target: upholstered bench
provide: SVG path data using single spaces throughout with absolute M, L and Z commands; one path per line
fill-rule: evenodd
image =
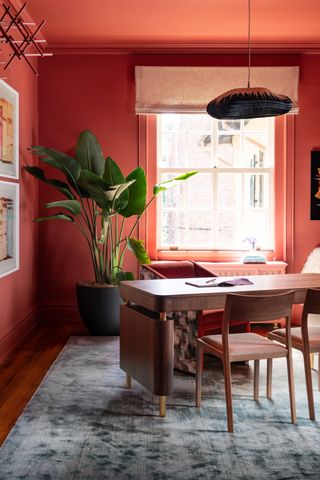
M 196 339 L 201 336 L 221 333 L 223 310 L 204 310 L 202 311 L 184 311 L 168 314 L 169 318 L 174 318 L 174 369 L 194 374 L 196 373 Z M 191 261 L 158 261 L 150 264 L 141 266 L 140 275 L 140 279 L 149 279 L 210 277 L 218 276 L 198 263 Z M 247 325 L 242 324 L 235 324 L 230 328 L 233 333 L 246 331 Z

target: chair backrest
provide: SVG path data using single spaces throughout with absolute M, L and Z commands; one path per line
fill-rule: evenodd
M 153 273 L 159 278 L 163 278 L 174 279 L 183 278 L 206 277 L 213 277 L 218 276 L 203 266 L 191 261 L 161 261 L 152 263 L 148 265 L 142 266 Z
M 282 318 L 286 318 L 286 325 L 287 329 L 290 329 L 291 323 L 291 314 L 294 296 L 294 291 L 293 290 L 278 294 L 264 295 L 265 296 L 257 295 L 227 294 L 224 312 L 223 323 L 223 334 L 224 336 L 228 335 L 229 329 L 229 324 L 233 324 L 233 321 L 242 322 L 253 322 L 276 320 Z
M 308 289 L 306 295 L 303 307 L 303 311 L 302 316 L 306 319 L 309 313 L 310 314 L 320 314 L 320 289 Z
M 302 311 L 301 322 L 302 333 L 308 340 L 308 320 L 309 314 L 313 314 L 318 315 L 320 314 L 320 289 L 308 289 L 306 295 Z

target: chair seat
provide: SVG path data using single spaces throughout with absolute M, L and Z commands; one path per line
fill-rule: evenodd
M 309 326 L 308 331 L 310 351 L 320 349 L 320 326 L 310 327 Z M 291 329 L 292 342 L 302 345 L 302 336 L 301 327 L 296 327 Z M 285 329 L 278 329 L 270 332 L 270 337 L 276 340 L 276 336 L 280 337 L 280 341 L 285 338 L 286 334 Z
M 229 336 L 229 353 L 230 361 L 238 361 L 242 359 L 248 360 L 284 357 L 287 355 L 287 349 L 283 346 L 275 343 L 259 335 L 252 333 L 237 333 Z M 218 351 L 223 351 L 222 339 L 222 335 L 209 335 L 201 338 L 201 340 Z

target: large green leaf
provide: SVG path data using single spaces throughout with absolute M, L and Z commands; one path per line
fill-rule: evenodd
M 62 152 L 49 148 L 42 146 L 33 146 L 31 148 L 33 152 L 40 156 L 41 161 L 54 167 L 58 169 L 64 173 L 68 178 L 73 183 L 77 181 L 80 175 L 81 169 L 79 162 L 72 157 Z
M 128 193 L 129 191 L 129 200 L 127 206 L 119 212 L 123 216 L 127 218 L 133 215 L 141 215 L 146 207 L 146 201 L 147 185 L 145 173 L 141 167 L 138 167 L 130 173 L 126 179 L 128 181 L 135 180 L 135 182 L 129 186 Z
M 116 163 L 111 157 L 107 157 L 105 163 L 105 168 L 103 178 L 111 185 L 117 185 L 121 184 L 125 182 L 125 178 L 122 173 L 120 169 Z
M 47 179 L 42 169 L 38 167 L 33 167 L 25 166 L 24 169 L 29 173 L 39 180 L 44 182 L 45 183 L 54 187 L 60 192 L 68 198 L 70 199 L 74 199 L 75 198 L 70 189 L 68 184 L 59 180 L 55 179 Z
M 119 185 L 111 185 L 107 191 L 105 191 L 106 198 L 115 206 L 113 207 L 116 208 L 115 203 L 120 197 L 120 196 L 123 197 L 123 192 L 129 188 L 135 181 L 134 179 L 127 182 L 125 182 Z M 118 205 L 117 208 L 121 208 Z
M 177 186 L 181 181 L 185 181 L 186 180 L 192 176 L 198 173 L 198 171 L 190 171 L 177 176 L 169 180 L 167 180 L 158 184 L 155 184 L 153 188 L 153 193 L 156 197 L 161 191 L 165 191 L 169 189 L 170 188 Z
M 96 137 L 90 130 L 85 130 L 81 132 L 78 138 L 76 148 L 76 158 L 81 165 L 82 169 L 87 170 L 101 177 L 102 177 L 104 172 L 105 166 L 105 162 L 101 147 Z
M 39 217 L 34 220 L 34 222 L 41 222 L 49 220 L 62 220 L 71 222 L 75 222 L 74 221 L 73 217 L 63 213 L 59 213 L 57 214 L 44 217 Z
M 80 203 L 76 200 L 65 200 L 63 201 L 58 201 L 52 202 L 45 204 L 45 207 L 48 208 L 60 207 L 64 208 L 68 211 L 74 215 L 79 215 L 81 211 L 81 207 Z
M 147 264 L 151 263 L 151 261 L 146 250 L 145 251 L 144 245 L 142 241 L 131 237 L 127 239 L 127 242 L 129 250 L 133 252 L 140 264 Z
M 91 172 L 83 170 L 78 181 L 79 187 L 88 193 L 92 199 L 96 201 L 99 206 L 105 211 L 116 210 L 120 208 L 124 208 L 126 206 L 128 199 L 128 195 L 125 197 L 123 193 L 135 180 L 129 182 L 125 182 L 119 185 L 111 185 L 104 179 L 99 177 Z
M 108 211 L 110 208 L 110 203 L 106 197 L 104 191 L 109 189 L 110 185 L 102 178 L 91 172 L 86 170 L 82 170 L 79 178 L 77 183 L 81 190 L 83 191 L 100 206 L 103 210 Z

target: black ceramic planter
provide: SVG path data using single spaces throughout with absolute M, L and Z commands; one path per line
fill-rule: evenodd
M 82 320 L 91 335 L 106 336 L 115 336 L 119 335 L 119 323 L 121 298 L 119 294 L 119 288 L 115 286 L 93 284 L 89 282 L 79 282 L 76 287 L 77 291 L 77 299 L 79 312 Z

